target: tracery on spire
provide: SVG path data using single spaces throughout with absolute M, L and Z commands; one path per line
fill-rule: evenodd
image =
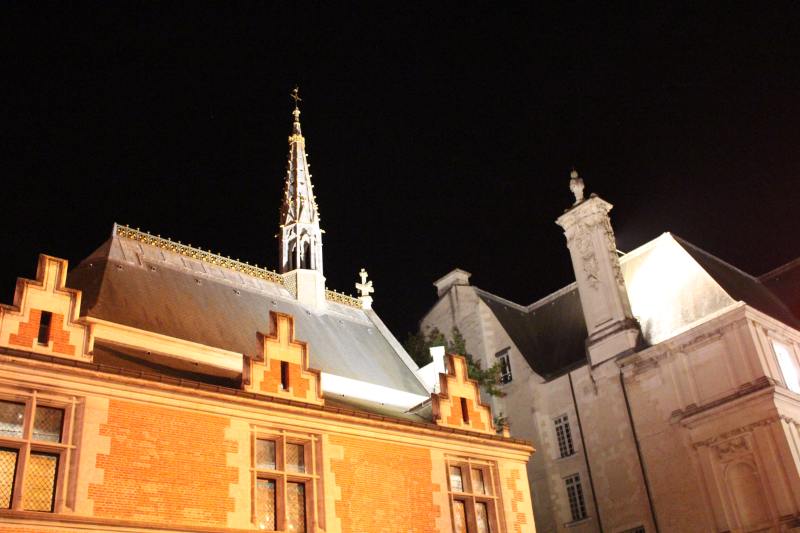
M 280 240 L 281 255 L 280 259 L 281 272 L 287 272 L 298 268 L 322 271 L 321 230 L 319 226 L 319 214 L 311 180 L 310 167 L 305 149 L 305 140 L 301 132 L 299 103 L 301 99 L 298 86 L 289 93 L 294 104 L 292 133 L 289 137 L 289 150 L 283 199 L 280 216 L 281 235 Z

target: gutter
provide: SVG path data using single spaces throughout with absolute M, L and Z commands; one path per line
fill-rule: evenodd
M 595 509 L 599 529 L 600 533 L 604 532 L 600 515 L 600 509 L 597 500 L 595 488 L 593 481 L 592 473 L 590 465 L 580 415 L 573 383 L 571 371 L 567 373 L 569 380 L 570 388 L 573 402 L 576 414 L 583 452 L 588 474 L 589 482 L 592 493 L 592 498 Z
M 620 367 L 619 377 L 624 399 L 629 422 L 635 445 L 638 460 L 643 478 L 647 498 L 651 516 L 656 533 L 659 533 L 659 528 L 652 497 L 648 478 L 642 456 L 640 444 L 635 427 L 630 404 L 628 397 L 622 370 Z

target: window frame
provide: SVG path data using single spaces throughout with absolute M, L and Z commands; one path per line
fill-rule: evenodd
M 499 378 L 498 378 L 501 385 L 505 385 L 511 383 L 513 380 L 513 374 L 511 364 L 510 347 L 503 348 L 505 349 L 500 350 L 495 353 L 495 359 L 500 362 L 501 367 Z
M 500 487 L 496 464 L 494 462 L 467 457 L 447 457 L 445 467 L 447 482 L 447 490 L 450 507 L 451 524 L 455 527 L 455 501 L 463 502 L 465 511 L 467 531 L 471 533 L 478 533 L 476 503 L 485 503 L 487 511 L 487 522 L 490 533 L 500 533 L 502 505 L 500 494 Z M 461 468 L 461 475 L 462 491 L 454 490 L 450 473 L 452 467 Z M 482 472 L 484 493 L 476 492 L 473 481 L 473 470 L 478 470 Z
M 72 506 L 68 499 L 68 486 L 67 482 L 71 475 L 73 458 L 76 451 L 75 438 L 77 398 L 54 395 L 40 390 L 23 391 L 2 387 L 0 391 L 0 402 L 24 404 L 22 437 L 0 435 L 0 449 L 17 450 L 17 460 L 12 485 L 9 508 L 0 508 L 0 513 L 12 511 L 23 511 L 49 513 L 62 513 Z M 27 474 L 31 464 L 30 459 L 32 453 L 56 456 L 55 476 L 53 483 L 53 492 L 50 509 L 44 510 L 26 509 L 24 499 L 26 490 Z M 33 439 L 36 407 L 48 407 L 62 410 L 61 434 L 59 442 Z
M 556 446 L 558 451 L 557 460 L 574 456 L 577 452 L 572 434 L 572 429 L 569 415 L 565 413 L 554 418 L 553 419 L 554 429 L 556 440 Z M 562 448 L 561 437 L 559 434 L 559 428 L 563 428 L 563 436 L 564 444 L 563 448 L 571 453 L 564 454 Z
M 275 531 L 286 531 L 286 524 L 288 520 L 287 488 L 289 483 L 299 483 L 304 486 L 305 508 L 305 531 L 308 532 L 325 527 L 324 514 L 323 487 L 321 475 L 321 436 L 316 434 L 303 433 L 280 429 L 259 428 L 253 428 L 251 447 L 252 522 L 259 531 L 259 504 L 257 490 L 257 480 L 272 480 L 275 484 Z M 257 448 L 259 440 L 275 442 L 275 469 L 258 468 L 257 459 Z M 298 472 L 288 468 L 286 462 L 286 449 L 288 444 L 302 445 L 303 449 L 304 472 Z
M 576 472 L 563 478 L 568 507 L 569 515 L 570 519 L 568 523 L 573 523 L 580 522 L 589 518 L 588 509 L 586 503 L 586 494 L 584 493 L 582 480 L 580 474 Z M 576 488 L 576 508 L 581 516 L 577 517 L 573 510 L 573 506 L 570 495 L 570 488 Z
M 800 394 L 800 363 L 794 343 L 778 338 L 770 337 L 770 343 L 784 387 L 794 393 Z M 789 369 L 785 368 L 784 361 L 781 356 L 781 348 L 786 350 L 786 354 L 790 360 L 786 362 L 792 365 L 791 372 L 794 372 L 794 383 L 790 383 L 788 376 Z

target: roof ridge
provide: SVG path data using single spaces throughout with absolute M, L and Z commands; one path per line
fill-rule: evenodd
M 725 266 L 732 269 L 738 273 L 749 278 L 757 283 L 761 284 L 760 278 L 744 271 L 732 264 L 705 250 L 671 232 L 672 237 L 682 246 L 687 246 L 700 253 L 710 258 L 719 262 Z
M 148 245 L 167 250 L 189 258 L 245 274 L 254 277 L 283 285 L 283 277 L 278 273 L 257 265 L 251 265 L 247 262 L 232 259 L 215 253 L 197 248 L 157 235 L 153 235 L 145 231 L 116 223 L 113 227 L 112 237 L 116 236 L 138 241 Z
M 137 241 L 193 259 L 255 278 L 275 283 L 285 287 L 286 283 L 283 275 L 269 269 L 218 254 L 188 245 L 157 235 L 121 224 L 115 223 L 113 227 L 112 238 L 119 237 Z M 325 287 L 325 293 L 327 301 L 355 308 L 361 308 L 361 303 L 359 299 L 350 295 Z
M 758 276 L 758 280 L 763 283 L 764 279 L 773 277 L 781 274 L 797 266 L 800 262 L 800 257 L 790 260 L 790 261 Z

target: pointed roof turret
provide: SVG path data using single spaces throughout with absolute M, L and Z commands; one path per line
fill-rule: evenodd
M 281 225 L 296 223 L 316 224 L 320 219 L 311 181 L 310 167 L 305 149 L 305 140 L 301 131 L 299 103 L 301 99 L 299 95 L 299 88 L 295 87 L 290 95 L 294 102 L 292 133 L 289 137 L 289 152 L 283 202 L 281 209 Z
M 298 300 L 316 309 L 325 307 L 325 280 L 323 273 L 322 233 L 319 222 L 320 218 L 311 180 L 310 170 L 300 123 L 299 90 L 296 86 L 290 95 L 294 102 L 292 134 L 288 138 L 289 150 L 283 199 L 280 214 L 280 266 L 279 270 L 287 286 Z

